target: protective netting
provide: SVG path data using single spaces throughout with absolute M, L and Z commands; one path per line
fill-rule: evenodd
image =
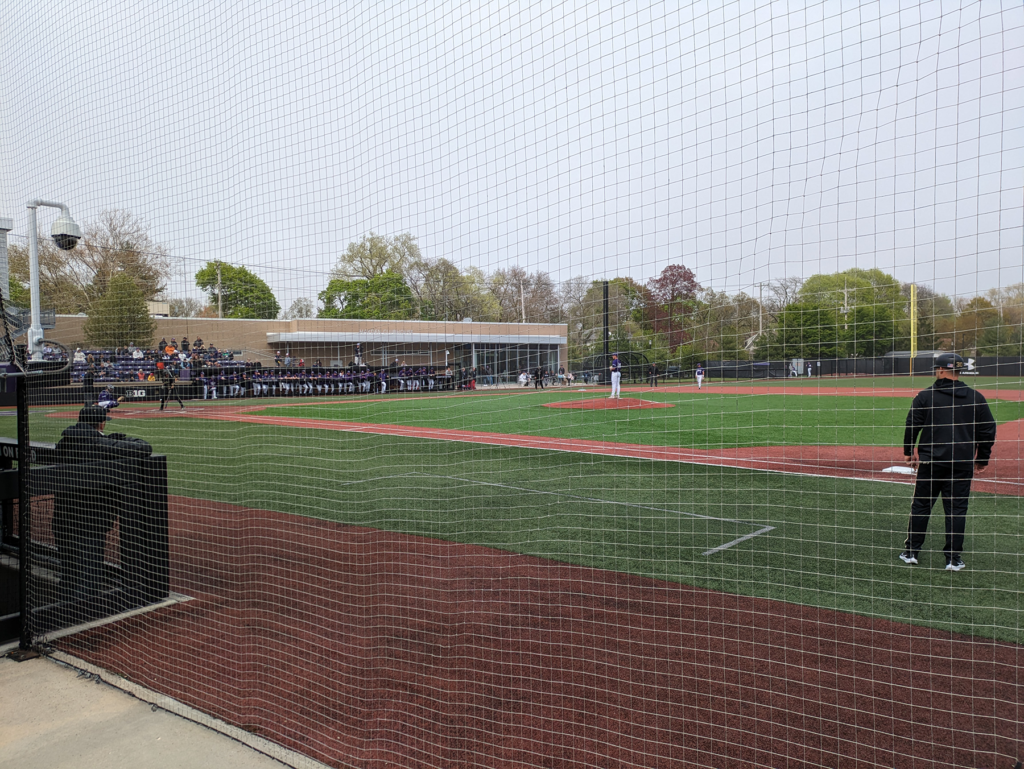
M 24 608 L 16 589 L 24 520 L 14 500 L 4 501 L 0 630 L 87 661 L 329 766 L 1010 766 L 1023 755 L 1021 499 L 1024 494 L 1024 8 L 996 3 L 476 3 L 108 4 L 17 4 L 4 14 L 0 68 L 0 270 L 4 463 L 15 466 L 15 381 L 24 381 L 31 410 L 31 578 Z

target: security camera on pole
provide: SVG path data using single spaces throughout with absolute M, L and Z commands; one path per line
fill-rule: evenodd
M 43 330 L 41 324 L 40 306 L 39 267 L 36 209 L 40 206 L 57 208 L 61 209 L 61 215 L 51 227 L 51 234 L 57 247 L 63 250 L 73 250 L 83 235 L 81 230 L 72 218 L 66 204 L 41 200 L 33 200 L 26 204 L 29 212 L 28 231 L 29 244 L 31 323 L 28 333 L 28 351 L 32 359 L 38 360 L 42 358 Z

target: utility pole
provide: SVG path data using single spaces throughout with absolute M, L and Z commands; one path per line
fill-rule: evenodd
M 760 338 L 763 333 L 763 283 L 758 283 L 759 289 L 759 329 L 758 338 Z
M 608 365 L 609 353 L 609 339 L 610 335 L 609 322 L 609 284 L 606 279 L 603 283 L 603 332 L 604 340 L 603 349 L 606 367 Z
M 842 310 L 844 317 L 844 330 L 848 330 L 848 319 L 849 307 L 848 298 L 847 279 L 844 275 L 844 298 Z
M 222 306 L 222 298 L 221 275 L 221 263 L 216 261 L 217 275 L 217 286 L 218 308 L 218 318 L 223 319 Z

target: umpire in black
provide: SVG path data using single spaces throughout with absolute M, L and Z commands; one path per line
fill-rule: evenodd
M 959 374 L 964 365 L 963 359 L 955 353 L 944 353 L 935 358 L 936 381 L 932 386 L 918 393 L 907 416 L 904 443 L 904 457 L 907 464 L 918 471 L 906 541 L 900 559 L 907 564 L 917 564 L 932 508 L 941 494 L 945 513 L 946 537 L 944 551 L 947 570 L 960 571 L 965 565 L 961 557 L 971 484 L 974 473 L 985 473 L 996 437 L 996 424 L 985 397 L 959 380 Z

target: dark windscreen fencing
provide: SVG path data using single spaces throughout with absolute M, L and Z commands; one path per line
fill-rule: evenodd
M 30 471 L 31 513 L 29 559 L 24 577 L 27 581 L 26 614 L 22 614 L 16 587 L 17 558 L 24 531 L 16 502 L 7 501 L 3 515 L 3 622 L 1 643 L 18 637 L 24 621 L 32 641 L 44 640 L 60 630 L 159 601 L 169 596 L 169 574 L 167 512 L 167 468 L 165 456 L 62 464 L 57 463 L 53 445 L 33 445 L 34 464 Z M 3 441 L 3 449 L 10 450 L 13 442 Z
M 730 379 L 771 379 L 801 377 L 807 377 L 807 366 L 811 363 L 811 375 L 836 377 L 929 375 L 934 370 L 934 354 L 917 356 L 912 362 L 909 356 L 891 356 L 871 358 L 834 358 L 775 361 L 715 360 L 707 362 L 706 370 L 708 377 Z M 1024 375 L 1024 358 L 1014 357 L 972 357 L 965 375 L 996 376 L 1019 378 Z

